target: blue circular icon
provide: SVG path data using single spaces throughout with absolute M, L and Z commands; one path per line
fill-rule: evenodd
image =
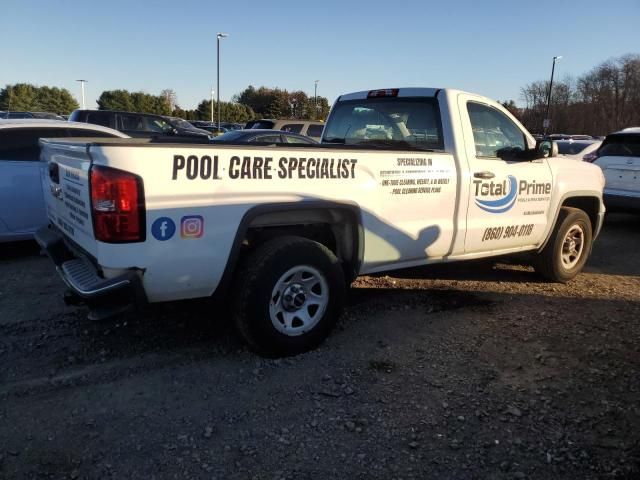
M 173 220 L 167 217 L 160 217 L 154 221 L 151 227 L 151 232 L 154 238 L 160 241 L 164 241 L 168 240 L 174 236 L 176 230 L 176 226 Z

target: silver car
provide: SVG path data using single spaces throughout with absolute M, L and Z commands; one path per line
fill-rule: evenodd
M 608 135 L 598 150 L 594 163 L 602 169 L 604 174 L 606 183 L 604 189 L 604 203 L 608 211 L 627 211 L 640 212 L 640 127 L 631 127 Z
M 25 119 L 23 120 L 0 120 L 0 242 L 23 240 L 32 238 L 35 231 L 48 223 L 41 183 L 41 172 L 45 165 L 39 161 L 40 148 L 38 143 L 40 138 L 65 137 L 114 137 L 129 138 L 116 130 L 96 125 L 55 120 Z

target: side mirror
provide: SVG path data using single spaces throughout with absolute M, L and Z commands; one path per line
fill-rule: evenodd
M 558 146 L 556 142 L 552 140 L 543 140 L 538 142 L 537 149 L 538 155 L 539 153 L 539 158 L 550 158 L 558 156 Z

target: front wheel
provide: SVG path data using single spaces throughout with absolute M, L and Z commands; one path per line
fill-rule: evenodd
M 560 212 L 554 230 L 545 247 L 536 257 L 534 266 L 537 272 L 547 279 L 556 282 L 565 283 L 574 278 L 582 269 L 587 260 L 591 250 L 592 238 L 592 228 L 590 219 L 584 211 L 575 208 L 563 207 Z
M 340 314 L 345 294 L 345 281 L 342 268 L 334 253 L 320 243 L 301 237 L 288 236 L 272 239 L 247 255 L 237 273 L 234 288 L 234 313 L 235 323 L 240 333 L 253 350 L 268 356 L 282 356 L 298 354 L 311 349 L 320 344 L 330 332 Z

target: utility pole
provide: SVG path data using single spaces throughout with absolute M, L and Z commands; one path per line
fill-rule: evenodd
M 220 39 L 223 38 L 228 37 L 228 34 L 224 33 L 217 33 L 217 80 L 217 102 L 218 106 L 217 110 L 218 114 L 218 122 L 217 127 L 220 128 L 220 124 L 221 120 L 220 115 Z
M 549 88 L 548 92 L 546 109 L 545 118 L 543 122 L 543 133 L 546 137 L 547 131 L 550 126 L 550 120 L 549 116 L 550 108 L 550 103 L 553 83 L 554 73 L 556 60 L 562 59 L 562 56 L 554 56 L 553 59 L 552 69 Z
M 88 81 L 89 80 L 79 79 L 75 81 L 77 81 L 81 83 L 81 89 L 82 105 L 82 109 L 85 109 L 85 90 L 84 86 Z

